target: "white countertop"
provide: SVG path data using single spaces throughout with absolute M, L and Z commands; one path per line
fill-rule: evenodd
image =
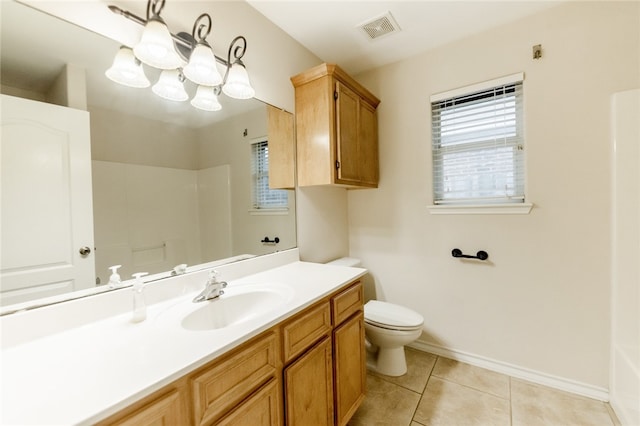
M 180 327 L 179 320 L 171 321 L 171 308 L 181 301 L 190 304 L 197 291 L 148 306 L 146 321 L 132 324 L 130 311 L 2 349 L 1 408 L 0 418 L 3 425 L 49 425 L 90 424 L 103 419 L 179 378 L 306 307 L 340 287 L 365 274 L 366 269 L 300 262 L 294 262 L 282 266 L 229 281 L 229 290 L 242 286 L 266 283 L 278 283 L 292 288 L 289 299 L 276 309 L 261 316 L 224 329 L 201 331 L 189 331 Z

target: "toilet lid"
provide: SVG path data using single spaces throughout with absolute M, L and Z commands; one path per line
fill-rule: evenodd
M 423 317 L 416 312 L 405 307 L 386 302 L 371 300 L 364 305 L 365 320 L 383 325 L 395 327 L 418 327 L 422 325 L 424 321 Z

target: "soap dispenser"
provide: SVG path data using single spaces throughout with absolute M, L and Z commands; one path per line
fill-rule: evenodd
M 131 321 L 134 322 L 140 322 L 146 320 L 146 305 L 143 292 L 144 284 L 141 278 L 149 273 L 145 272 L 142 272 L 140 273 L 135 273 L 132 275 L 135 279 L 133 286 L 133 313 Z
M 115 265 L 107 268 L 111 270 L 111 274 L 109 278 L 109 282 L 108 284 L 110 288 L 120 287 L 121 283 L 121 278 L 117 271 L 122 265 Z

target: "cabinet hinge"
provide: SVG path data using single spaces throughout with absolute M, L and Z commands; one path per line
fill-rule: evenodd
M 336 161 L 335 165 L 336 169 L 339 169 L 340 167 L 340 162 L 338 161 Z
M 338 99 L 338 92 L 336 91 L 335 90 L 333 96 L 335 101 L 336 100 Z

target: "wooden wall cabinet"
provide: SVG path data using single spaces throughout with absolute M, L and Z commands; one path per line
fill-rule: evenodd
M 378 187 L 378 135 L 376 109 L 380 100 L 336 65 L 332 64 L 322 64 L 291 78 L 295 91 L 297 174 L 299 186 L 326 185 L 337 185 L 349 188 Z
M 267 104 L 268 130 L 269 166 L 269 187 L 272 189 L 295 189 L 295 142 L 294 119 L 293 114 Z
M 147 426 L 162 424 L 170 425 L 279 426 L 284 425 L 298 426 L 346 425 L 364 398 L 366 381 L 364 335 L 363 296 L 362 283 L 356 281 L 319 301 L 290 318 L 255 337 L 226 354 L 102 421 L 97 425 L 114 425 Z

